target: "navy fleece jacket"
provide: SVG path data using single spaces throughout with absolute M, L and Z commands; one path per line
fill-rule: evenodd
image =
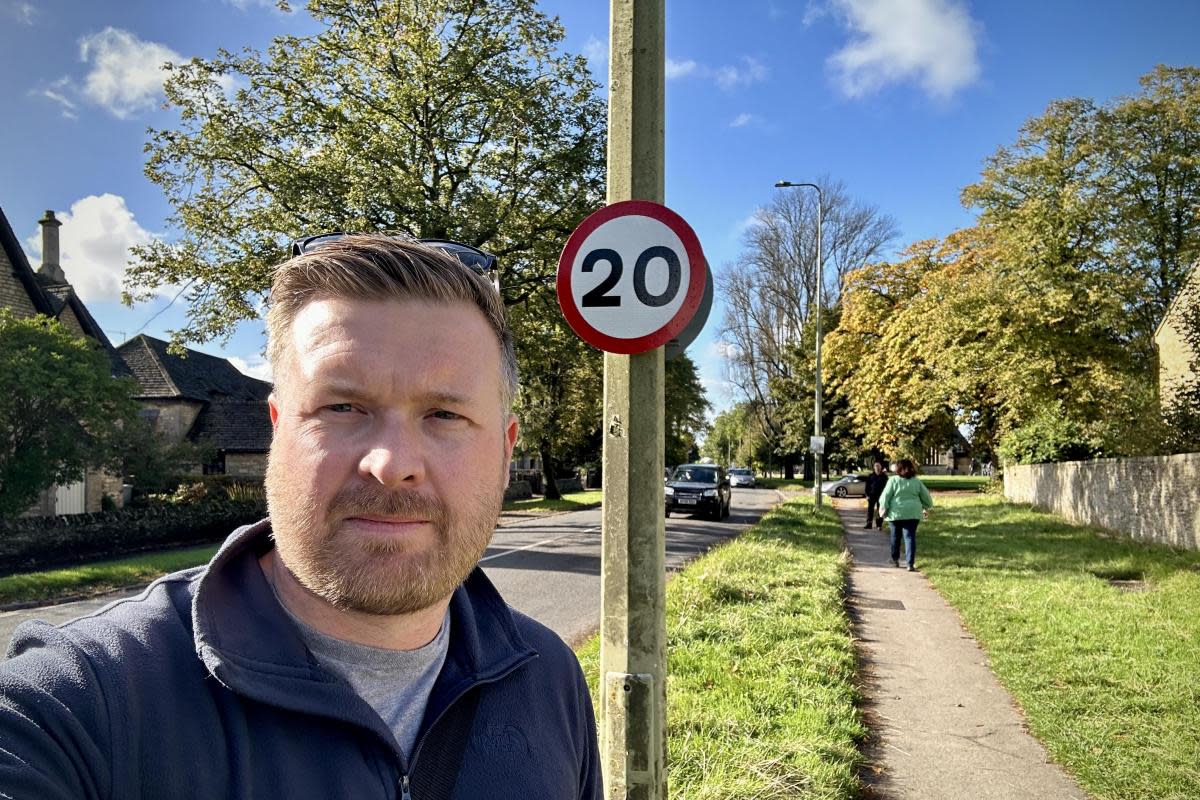
M 574 654 L 550 630 L 510 609 L 478 568 L 452 596 L 450 649 L 427 706 L 412 764 L 407 765 L 387 725 L 345 682 L 319 667 L 263 577 L 256 557 L 271 547 L 267 520 L 232 534 L 208 566 L 165 576 L 139 595 L 57 628 L 36 621 L 20 625 L 0 670 L 0 796 L 27 800 L 239 798 L 421 798 L 415 776 L 438 759 L 421 751 L 433 728 L 451 722 L 467 692 L 478 692 L 477 709 L 450 797 L 515 800 L 601 797 L 595 727 L 587 688 Z

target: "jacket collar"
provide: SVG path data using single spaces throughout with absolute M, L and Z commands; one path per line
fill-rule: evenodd
M 297 628 L 279 604 L 258 563 L 258 557 L 273 547 L 269 518 L 234 531 L 216 553 L 199 582 L 192 604 L 195 649 L 211 675 L 227 688 L 256 700 L 300 712 L 328 716 L 373 728 L 389 742 L 393 738 L 382 722 L 343 680 L 322 669 L 309 652 Z M 498 680 L 538 654 L 520 635 L 511 610 L 478 566 L 452 595 L 450 605 L 450 638 L 446 660 L 428 701 L 424 729 L 466 690 L 477 684 Z

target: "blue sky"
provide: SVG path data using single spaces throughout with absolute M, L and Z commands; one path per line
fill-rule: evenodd
M 1015 137 L 1019 125 L 1058 97 L 1081 96 L 1103 100 L 1137 91 L 1137 79 L 1160 62 L 1176 66 L 1200 64 L 1200 4 L 1194 0 L 1125 2 L 1106 0 L 740 0 L 672 0 L 667 4 L 666 202 L 696 229 L 715 272 L 736 258 L 748 218 L 771 199 L 775 180 L 809 181 L 823 174 L 844 181 L 852 196 L 896 217 L 902 235 L 897 245 L 947 233 L 972 221 L 957 199 L 962 188 L 976 179 L 986 157 Z M 53 4 L 0 0 L 0 204 L 35 266 L 41 258 L 37 219 L 49 208 L 62 218 L 62 263 L 70 279 L 115 343 L 142 331 L 163 337 L 184 318 L 164 297 L 128 310 L 115 301 L 128 245 L 172 234 L 165 222 L 170 210 L 157 187 L 143 177 L 145 129 L 172 127 L 173 114 L 161 109 L 161 61 L 213 56 L 217 49 L 264 48 L 276 34 L 310 32 L 313 24 L 304 13 L 282 14 L 267 0 L 62 0 Z M 541 7 L 567 26 L 567 49 L 587 54 L 601 81 L 606 80 L 608 4 L 602 0 L 546 0 Z M 692 348 L 716 409 L 734 402 L 724 387 L 716 334 L 721 312 L 719 296 L 708 325 Z M 263 375 L 261 325 L 247 322 L 229 341 L 199 345 L 199 349 L 228 356 L 252 374 Z

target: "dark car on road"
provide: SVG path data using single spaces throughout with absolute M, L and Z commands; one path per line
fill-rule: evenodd
M 723 467 L 712 464 L 684 464 L 678 466 L 667 480 L 665 490 L 665 510 L 668 517 L 672 511 L 688 513 L 703 513 L 716 521 L 729 516 L 731 494 L 730 481 Z

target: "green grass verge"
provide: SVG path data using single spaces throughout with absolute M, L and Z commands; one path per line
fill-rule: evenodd
M 1093 797 L 1117 800 L 1148 798 L 1179 800 L 1200 797 L 1200 554 L 1134 543 L 985 495 L 946 498 L 919 532 L 918 554 L 922 569 L 987 650 L 994 671 L 1022 706 L 1032 731 Z M 1129 592 L 1109 581 L 1144 579 L 1147 592 Z
M 147 583 L 167 573 L 206 563 L 218 549 L 218 543 L 163 551 L 159 551 L 112 560 L 86 563 L 82 565 L 0 577 L 0 603 L 39 601 L 49 601 L 77 594 L 97 594 L 114 589 L 140 583 Z
M 973 490 L 978 491 L 986 489 L 992 478 L 980 476 L 918 475 L 922 482 L 931 490 Z
M 691 800 L 802 798 L 842 799 L 857 796 L 861 758 L 856 745 L 866 733 L 856 706 L 855 657 L 842 597 L 847 564 L 842 554 L 842 530 L 831 508 L 813 515 L 810 497 L 791 499 L 732 542 L 701 557 L 675 577 L 667 586 L 669 774 L 669 796 Z M 595 698 L 600 656 L 597 638 L 580 648 L 580 657 Z
M 503 511 L 536 512 L 547 512 L 580 510 L 594 507 L 600 504 L 602 500 L 602 490 L 564 493 L 561 500 L 549 500 L 542 498 L 534 498 L 522 500 L 506 501 L 503 505 Z

